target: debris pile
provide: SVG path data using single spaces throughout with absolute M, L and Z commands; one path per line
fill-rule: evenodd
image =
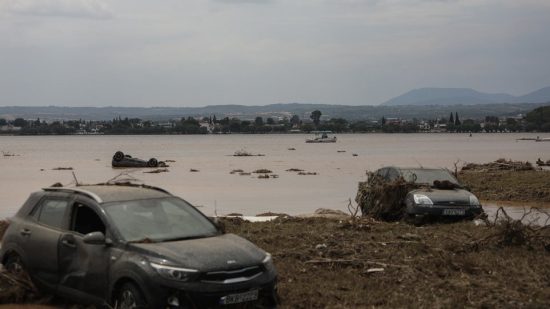
M 469 163 L 462 167 L 462 171 L 500 171 L 505 170 L 520 171 L 535 170 L 535 168 L 530 162 L 516 161 L 508 160 L 501 158 L 493 162 L 483 164 Z
M 493 162 L 485 164 L 468 164 L 461 169 L 457 176 L 462 184 L 469 188 L 472 193 L 482 200 L 501 201 L 507 201 L 550 202 L 550 171 L 541 169 L 540 167 L 534 167 L 531 163 L 527 162 L 500 159 Z
M 493 222 L 485 218 L 485 224 L 489 227 L 491 232 L 489 235 L 471 243 L 470 247 L 475 249 L 493 247 L 524 247 L 532 250 L 542 248 L 547 251 L 550 251 L 550 227 L 548 223 L 550 220 L 550 214 L 543 209 L 533 208 L 524 211 L 522 217 L 515 219 L 508 215 L 504 208 L 500 207 L 497 211 Z M 536 225 L 526 219 L 535 214 L 539 220 L 542 215 L 546 220 L 542 226 Z
M 371 172 L 367 172 L 368 178 L 367 182 L 360 182 L 359 185 L 357 195 L 355 199 L 362 212 L 363 216 L 367 215 L 379 220 L 392 221 L 401 220 L 405 212 L 405 198 L 408 192 L 421 186 L 405 181 L 402 177 L 392 182 L 386 182 L 380 177 Z
M 43 298 L 38 291 L 26 273 L 16 274 L 3 269 L 0 272 L 0 304 L 21 303 L 43 303 L 47 301 L 47 299 Z

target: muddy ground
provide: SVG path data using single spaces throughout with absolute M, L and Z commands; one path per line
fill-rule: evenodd
M 459 181 L 470 188 L 473 193 L 483 200 L 509 201 L 528 202 L 542 202 L 546 203 L 550 202 L 550 171 L 546 170 L 527 170 L 521 171 L 499 170 L 463 170 L 458 175 Z
M 550 304 L 550 253 L 540 243 L 528 245 L 519 242 L 515 245 L 506 245 L 500 242 L 504 239 L 500 229 L 478 226 L 470 222 L 415 227 L 401 222 L 389 223 L 363 219 L 353 224 L 346 220 L 336 220 L 320 218 L 293 218 L 264 223 L 235 222 L 227 225 L 229 231 L 242 235 L 273 254 L 275 263 L 279 272 L 279 287 L 283 308 L 337 308 L 378 307 L 385 308 L 408 307 L 442 307 L 446 308 L 463 307 L 511 307 L 548 308 Z
M 520 237 L 505 238 L 501 228 L 477 226 L 472 222 L 464 222 L 416 227 L 401 222 L 393 223 L 380 222 L 365 218 L 350 219 L 308 218 L 279 218 L 274 221 L 261 223 L 251 223 L 236 219 L 226 219 L 225 224 L 227 231 L 243 236 L 272 254 L 279 273 L 279 291 L 283 308 L 376 308 L 417 307 L 432 308 L 479 307 L 548 308 L 550 304 L 550 251 L 546 241 L 550 235 L 543 230 L 536 235 L 520 226 Z M 23 298 L 27 302 L 32 302 L 33 298 Z M 54 300 L 58 306 L 64 303 Z

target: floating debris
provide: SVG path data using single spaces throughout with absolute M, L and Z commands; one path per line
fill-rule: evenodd
M 238 216 L 241 217 L 244 215 L 240 213 L 230 213 L 225 216 L 234 217 Z
M 296 168 L 291 168 L 286 170 L 288 172 L 303 172 L 304 170 Z
M 53 170 L 73 170 L 73 168 L 71 167 L 57 167 L 55 168 L 51 169 Z
M 267 174 L 261 174 L 257 176 L 259 177 L 257 178 L 262 179 L 268 179 L 271 177 Z
M 233 155 L 234 156 L 240 157 L 257 156 L 266 156 L 263 154 L 254 154 L 243 149 L 237 151 L 235 151 Z
M 272 173 L 272 171 L 267 169 L 259 169 L 252 172 L 254 173 L 263 174 L 267 174 Z
M 347 151 L 345 150 L 337 150 L 338 153 L 344 153 Z
M 193 172 L 199 172 L 199 170 L 198 169 L 194 169 L 192 168 L 188 171 Z
M 3 156 L 6 157 L 11 157 L 20 156 L 19 154 L 15 154 L 8 151 L 2 151 Z
M 357 157 L 358 155 L 359 154 L 353 153 L 352 156 Z
M 245 172 L 241 169 L 235 169 L 231 171 L 230 174 L 241 173 Z
M 297 149 L 293 147 L 292 147 L 287 149 L 290 151 L 294 151 Z
M 157 169 L 149 171 L 145 171 L 142 173 L 159 173 L 168 172 L 170 171 L 166 168 L 160 168 L 158 169 Z
M 167 159 L 169 160 L 164 160 L 164 162 L 172 162 L 172 163 L 177 161 L 173 160 Z
M 276 213 L 269 211 L 267 212 L 262 213 L 255 215 L 258 217 L 269 217 L 273 216 L 284 217 L 289 217 L 291 216 L 285 213 Z
M 299 171 L 298 175 L 318 175 L 318 173 L 316 172 L 302 172 L 304 171 L 300 172 Z
M 249 172 L 240 172 L 239 175 L 242 176 L 247 176 L 252 174 Z

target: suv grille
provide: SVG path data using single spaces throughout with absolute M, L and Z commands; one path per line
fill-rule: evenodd
M 209 272 L 204 275 L 201 280 L 202 282 L 211 283 L 227 284 L 248 281 L 260 276 L 264 272 L 260 266 L 252 266 L 244 268 L 233 270 Z

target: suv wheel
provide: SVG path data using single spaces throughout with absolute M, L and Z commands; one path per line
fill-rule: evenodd
M 23 264 L 19 255 L 14 253 L 8 256 L 4 265 L 5 269 L 9 272 L 16 274 L 20 274 L 24 272 L 24 269 Z
M 144 296 L 134 283 L 125 283 L 119 290 L 115 300 L 115 305 L 117 309 L 122 309 L 147 308 L 147 305 Z

